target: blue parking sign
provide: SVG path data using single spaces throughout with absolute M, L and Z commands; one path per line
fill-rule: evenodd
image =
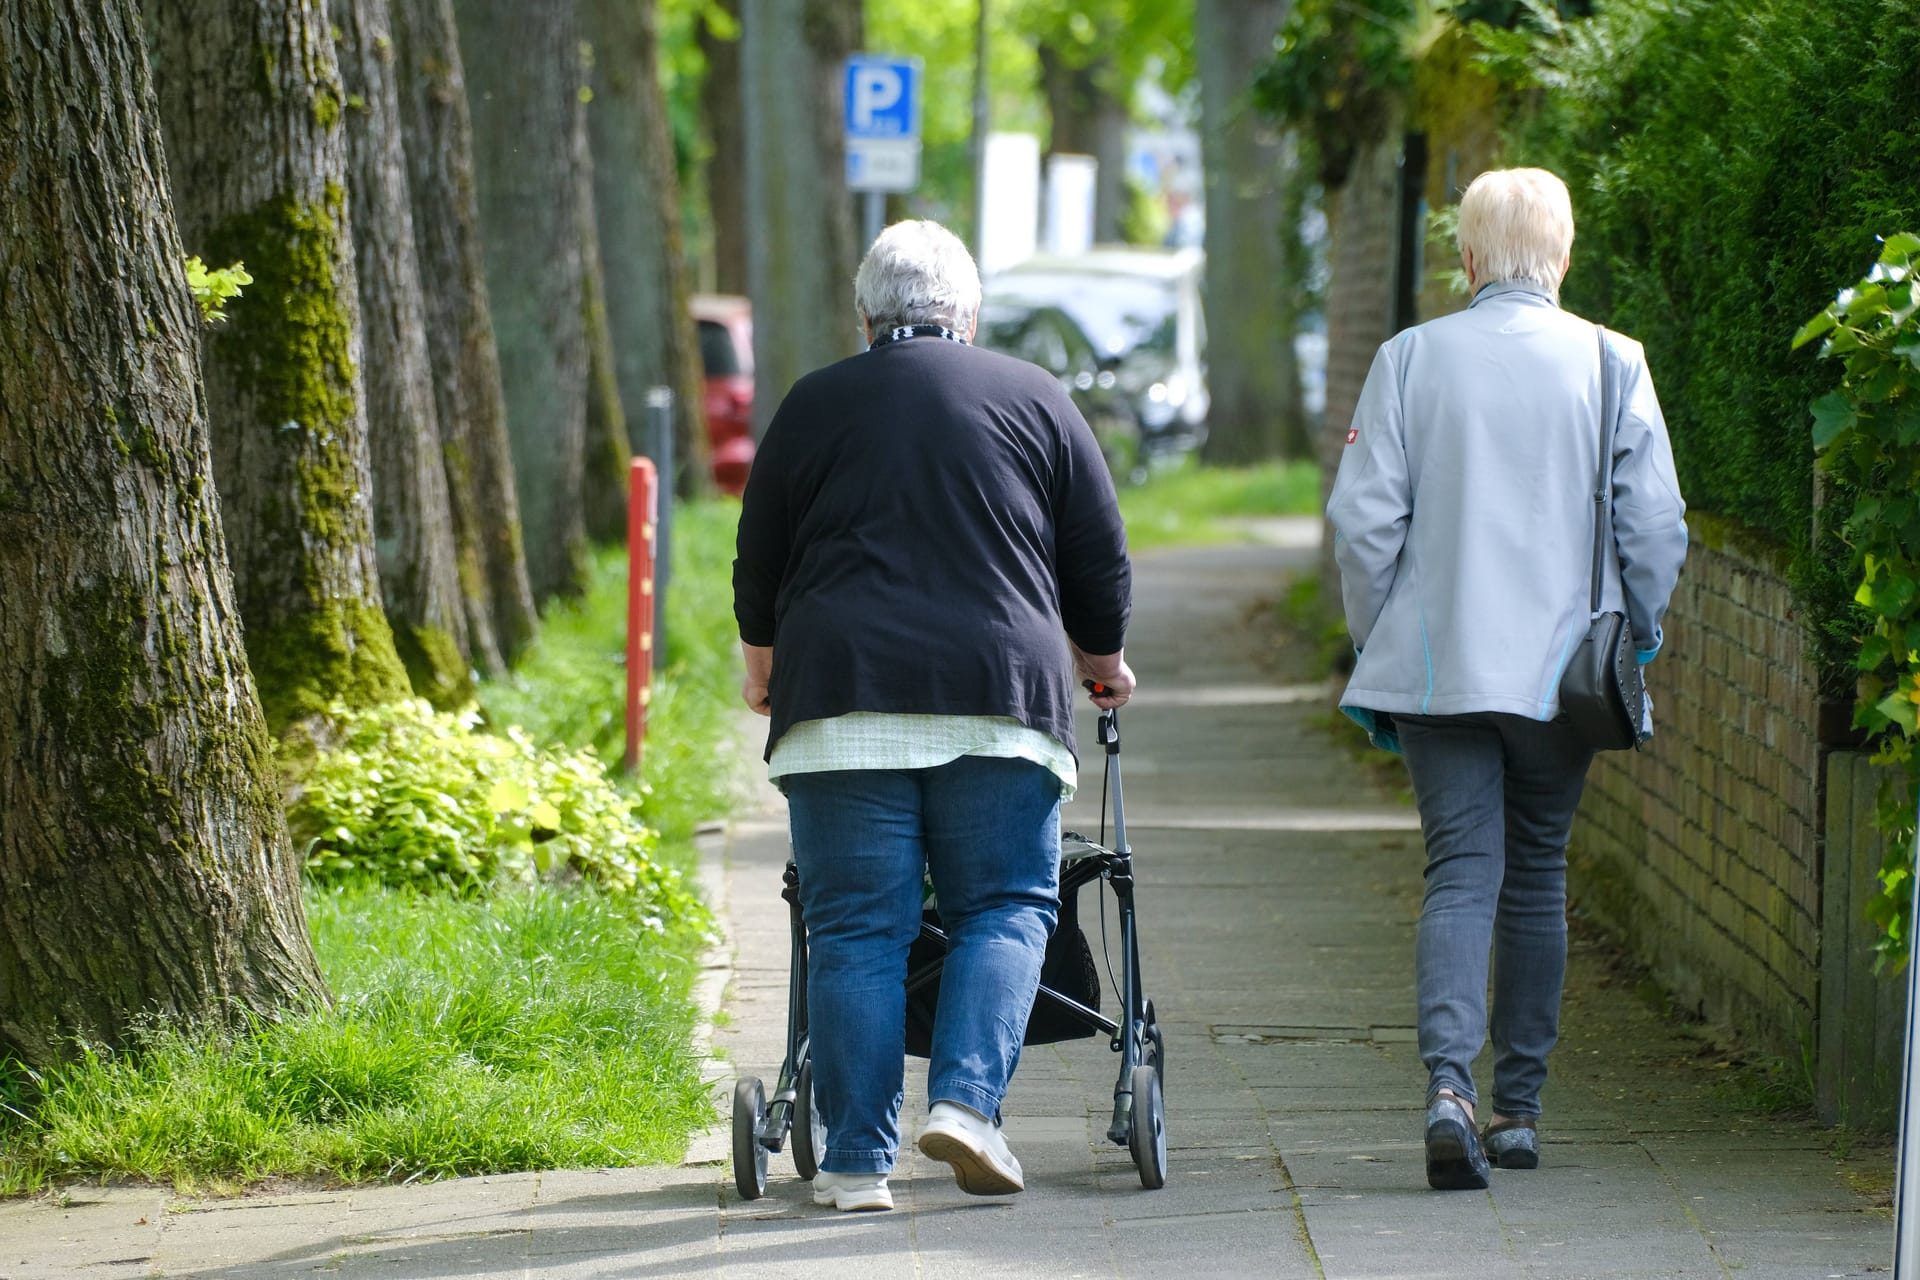
M 921 59 L 857 53 L 848 60 L 845 90 L 845 126 L 848 139 L 917 139 L 920 132 L 920 95 Z

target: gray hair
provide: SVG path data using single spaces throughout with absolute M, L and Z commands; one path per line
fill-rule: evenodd
M 1475 178 L 1462 197 L 1459 207 L 1457 239 L 1460 249 L 1473 251 L 1476 278 L 1482 283 L 1520 281 L 1533 282 L 1556 296 L 1575 234 L 1569 190 L 1559 177 L 1544 169 L 1522 168 L 1487 171 Z
M 926 324 L 942 325 L 965 335 L 971 332 L 981 301 L 981 283 L 975 263 L 964 244 L 946 228 L 928 219 L 891 224 L 876 238 L 857 271 L 854 283 L 855 303 L 860 316 L 877 334 L 896 327 Z

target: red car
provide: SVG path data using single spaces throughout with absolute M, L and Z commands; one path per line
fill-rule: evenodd
M 743 491 L 756 449 L 751 424 L 754 385 L 751 306 L 747 297 L 703 294 L 690 298 L 690 310 L 696 322 L 705 378 L 705 404 L 713 474 L 717 486 L 724 492 L 738 497 Z

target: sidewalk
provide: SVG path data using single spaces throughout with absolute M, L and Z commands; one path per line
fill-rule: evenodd
M 75 1188 L 66 1204 L 0 1202 L 0 1280 L 291 1277 L 730 1277 L 1213 1276 L 1344 1277 L 1818 1277 L 1884 1274 L 1892 1252 L 1885 1152 L 1838 1161 L 1830 1134 L 1799 1123 L 1745 1119 L 1721 1100 L 1713 1061 L 1604 975 L 1603 957 L 1577 946 L 1537 1172 L 1496 1172 L 1491 1192 L 1440 1194 L 1426 1189 L 1420 1138 L 1422 1079 L 1412 1041 L 1412 939 L 1420 888 L 1420 838 L 1412 810 L 1321 732 L 1328 692 L 1275 676 L 1268 631 L 1248 621 L 1288 569 L 1310 570 L 1315 552 L 1299 538 L 1275 545 L 1161 553 L 1141 559 L 1130 655 L 1144 688 L 1123 717 L 1129 834 L 1136 854 L 1145 981 L 1167 1035 L 1168 1186 L 1144 1193 L 1127 1153 L 1104 1141 L 1117 1058 L 1095 1039 L 1029 1050 L 1007 1104 L 1007 1133 L 1028 1174 L 1026 1194 L 998 1200 L 961 1195 L 947 1171 L 909 1151 L 893 1177 L 896 1212 L 845 1216 L 814 1207 L 787 1154 L 772 1157 L 766 1198 L 743 1204 L 732 1189 L 725 1118 L 679 1168 L 549 1173 L 218 1201 L 180 1202 L 165 1190 Z M 783 1050 L 788 934 L 780 881 L 787 843 L 772 791 L 714 855 L 716 901 L 731 924 L 732 970 L 714 1043 L 727 1058 L 719 1073 L 774 1077 Z M 1101 790 L 1089 719 L 1082 790 L 1065 823 L 1093 834 Z M 909 1062 L 908 1124 L 924 1114 L 922 1063 Z M 1081 920 L 1098 952 L 1100 913 L 1089 887 Z

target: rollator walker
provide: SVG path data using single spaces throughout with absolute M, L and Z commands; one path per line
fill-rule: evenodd
M 1107 708 L 1098 718 L 1097 741 L 1106 751 L 1100 833 L 1104 840 L 1107 805 L 1111 803 L 1114 841 L 1112 848 L 1067 830 L 1061 834 L 1060 911 L 1023 1043 L 1034 1044 L 1103 1035 L 1120 1058 L 1108 1141 L 1129 1150 L 1144 1189 L 1161 1189 L 1167 1174 L 1167 1144 L 1163 1105 L 1164 1043 L 1152 1001 L 1143 995 L 1136 921 L 1132 853 L 1126 837 L 1117 710 Z M 814 1101 L 808 1020 L 808 945 L 796 864 L 787 861 L 782 896 L 790 907 L 791 945 L 786 1055 L 770 1098 L 758 1077 L 740 1077 L 733 1098 L 732 1145 L 735 1187 L 745 1201 L 765 1194 L 769 1154 L 782 1151 L 791 1132 L 794 1164 L 802 1179 L 812 1180 L 826 1147 L 826 1133 Z M 927 1056 L 939 983 L 949 943 L 934 906 L 924 912 L 920 934 L 909 954 L 907 1054 Z M 1121 968 L 1116 979 L 1108 956 L 1107 973 L 1118 993 L 1120 1022 L 1099 1012 L 1100 979 L 1077 918 L 1078 889 L 1096 880 L 1113 893 L 1117 908 Z M 1104 898 L 1100 902 L 1103 954 L 1106 949 Z

